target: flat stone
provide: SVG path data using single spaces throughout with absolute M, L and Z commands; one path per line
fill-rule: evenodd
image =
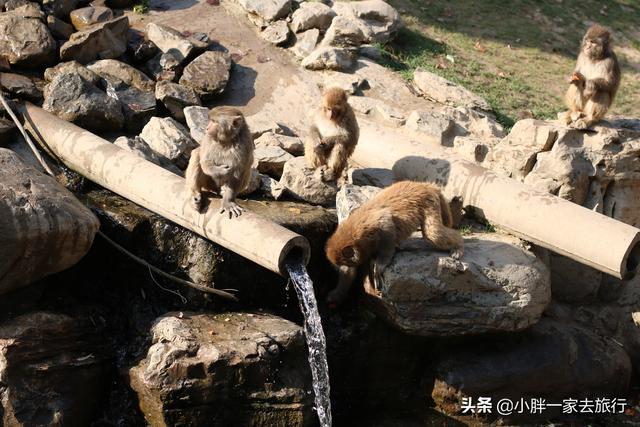
M 288 26 L 287 22 L 283 20 L 280 20 L 267 26 L 260 34 L 261 37 L 274 45 L 279 46 L 285 44 L 288 40 L 291 33 Z
M 124 122 L 124 118 L 119 101 L 111 97 L 77 74 L 58 73 L 48 87 L 44 94 L 45 98 L 43 108 L 65 120 L 73 122 L 79 126 L 92 131 L 110 131 L 122 129 Z
M 52 67 L 46 69 L 44 73 L 44 77 L 47 82 L 52 82 L 58 74 L 77 74 L 92 84 L 97 86 L 100 82 L 100 77 L 95 73 L 76 61 L 72 61 L 66 62 L 62 62 Z
M 329 27 L 336 14 L 330 7 L 320 2 L 303 2 L 300 6 L 291 16 L 291 30 L 297 33 L 312 29 L 316 29 L 324 31 Z
M 350 69 L 355 65 L 355 53 L 348 49 L 329 47 L 318 47 L 302 61 L 302 66 L 307 69 L 314 70 L 331 70 L 342 71 Z
M 291 51 L 299 58 L 305 58 L 311 54 L 315 49 L 319 41 L 320 37 L 320 30 L 316 29 L 312 29 L 299 33 L 295 35 L 295 44 L 291 47 Z
M 42 100 L 42 93 L 31 79 L 22 75 L 11 73 L 0 73 L 0 88 L 8 92 L 11 96 L 27 100 L 33 102 L 38 102 Z
M 465 88 L 428 71 L 419 69 L 414 72 L 414 84 L 420 92 L 429 98 L 437 102 L 447 105 L 460 106 L 483 111 L 490 111 L 492 110 L 488 102 Z
M 3 243 L 0 247 L 0 293 L 4 294 L 11 291 L 28 285 L 44 277 L 71 267 L 79 261 L 89 250 L 99 226 L 97 217 L 54 179 L 25 164 L 14 152 L 6 149 L 0 149 L 0 233 L 3 237 Z
M 96 24 L 106 22 L 112 20 L 114 17 L 112 10 L 106 7 L 101 7 L 97 6 L 95 7 L 86 7 L 74 10 L 70 14 L 70 19 L 73 26 L 79 31 L 84 30 Z
M 230 57 L 227 53 L 215 51 L 207 51 L 199 56 L 186 66 L 179 82 L 183 85 L 191 87 L 196 91 L 201 98 L 206 99 L 223 92 L 228 82 L 231 65 L 231 61 Z
M 186 168 L 191 150 L 195 147 L 195 143 L 191 138 L 187 129 L 175 120 L 171 118 L 164 118 L 152 117 L 142 130 L 140 136 L 149 146 L 155 152 L 166 158 L 181 169 Z
M 54 38 L 61 40 L 66 40 L 70 38 L 74 31 L 73 27 L 60 19 L 52 15 L 48 15 L 46 19 L 47 26 Z
M 191 56 L 194 53 L 195 45 L 178 31 L 170 27 L 154 23 L 149 23 L 146 28 L 146 32 L 147 38 L 151 41 L 164 53 L 171 52 L 176 54 L 181 63 Z
M 255 147 L 254 156 L 254 165 L 260 173 L 266 174 L 271 176 L 280 177 L 282 174 L 283 169 L 286 162 L 294 157 L 279 146 L 267 146 L 259 145 Z
M 0 33 L 2 36 L 0 39 L 0 57 L 4 58 L 12 65 L 27 68 L 40 68 L 48 66 L 56 62 L 56 43 L 47 27 L 40 19 L 34 18 L 25 18 L 11 12 L 5 13 L 0 13 Z
M 296 157 L 286 162 L 284 166 L 280 184 L 287 190 L 287 194 L 299 200 L 318 205 L 327 206 L 334 206 L 337 189 L 335 183 L 325 182 L 318 178 L 314 169 L 308 168 L 305 157 Z
M 60 58 L 64 61 L 75 60 L 83 64 L 85 64 L 97 59 L 110 59 L 119 57 L 126 52 L 126 39 L 129 26 L 128 18 L 123 16 L 110 21 L 95 25 L 85 30 L 74 33 L 67 42 L 62 45 L 60 49 Z
M 180 121 L 185 121 L 184 108 L 190 106 L 200 106 L 201 104 L 200 98 L 193 88 L 180 85 L 172 82 L 160 81 L 156 86 L 155 95 L 156 99 L 164 105 L 174 118 Z
M 200 143 L 205 135 L 206 128 L 209 120 L 208 115 L 209 109 L 205 107 L 195 106 L 189 106 L 184 108 L 183 113 L 191 136 L 196 142 Z
M 127 85 L 142 91 L 153 92 L 155 89 L 155 82 L 145 74 L 130 65 L 118 60 L 112 59 L 105 59 L 101 60 L 95 61 L 87 65 L 87 68 L 103 78 L 115 78 L 122 81 Z
M 294 156 L 300 156 L 304 154 L 304 143 L 299 137 L 289 136 L 278 134 L 271 132 L 266 132 L 254 140 L 256 147 L 261 146 L 275 146 L 280 148 Z

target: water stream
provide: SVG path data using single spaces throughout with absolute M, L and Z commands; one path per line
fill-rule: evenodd
M 326 341 L 318 310 L 312 282 L 307 272 L 304 264 L 300 261 L 288 261 L 285 265 L 292 281 L 298 297 L 300 307 L 304 317 L 304 328 L 308 347 L 309 359 L 312 375 L 316 410 L 321 427 L 331 427 L 332 423 L 328 366 L 326 354 Z

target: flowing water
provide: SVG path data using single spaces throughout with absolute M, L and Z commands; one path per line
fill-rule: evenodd
M 312 282 L 303 263 L 299 261 L 292 261 L 285 264 L 299 299 L 299 304 L 304 317 L 304 328 L 308 347 L 309 361 L 311 367 L 316 410 L 321 427 L 330 427 L 332 423 L 328 366 L 326 354 L 326 341 L 318 310 Z

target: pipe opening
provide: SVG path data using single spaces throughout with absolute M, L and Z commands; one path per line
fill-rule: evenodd
M 640 242 L 637 242 L 633 247 L 629 253 L 626 263 L 626 270 L 625 279 L 629 279 L 635 276 L 637 269 L 640 264 Z
M 284 263 L 289 265 L 294 264 L 306 264 L 305 257 L 306 259 L 306 253 L 303 248 L 299 246 L 295 246 L 288 252 L 284 260 Z

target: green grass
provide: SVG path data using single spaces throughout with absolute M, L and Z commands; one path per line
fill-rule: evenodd
M 608 1 L 576 0 L 514 0 L 507 2 L 496 0 L 484 0 L 480 2 L 469 0 L 430 1 L 418 0 L 388 0 L 402 13 L 405 25 L 394 41 L 382 47 L 386 54 L 384 64 L 397 71 L 406 79 L 412 79 L 415 68 L 423 68 L 464 86 L 486 99 L 495 111 L 499 121 L 508 128 L 517 120 L 524 117 L 552 119 L 563 109 L 562 97 L 566 88 L 565 78 L 572 72 L 581 38 L 590 22 L 598 22 L 613 30 L 623 71 L 623 81 L 611 113 L 640 117 L 640 2 L 633 0 Z
M 149 10 L 150 5 L 149 4 L 149 0 L 144 0 L 139 3 L 133 7 L 133 11 L 138 14 L 146 14 Z

